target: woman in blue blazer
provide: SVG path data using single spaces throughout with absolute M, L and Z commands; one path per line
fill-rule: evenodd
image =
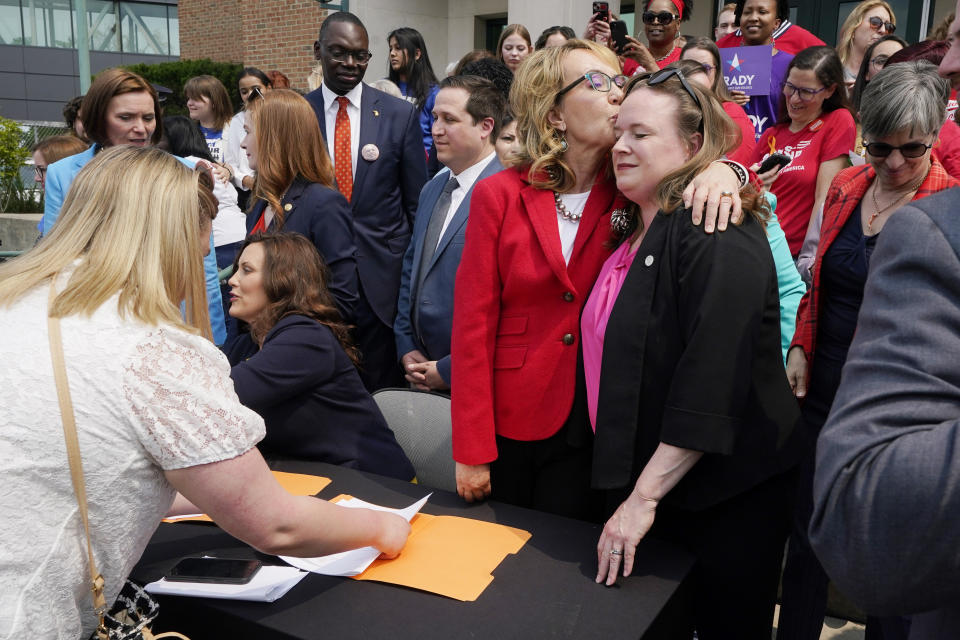
M 247 226 L 248 233 L 263 231 L 293 231 L 306 236 L 317 249 L 330 271 L 329 288 L 337 307 L 347 322 L 353 322 L 359 291 L 353 219 L 346 199 L 334 188 L 333 169 L 313 109 L 303 97 L 291 90 L 277 89 L 266 94 L 262 99 L 248 102 L 248 117 L 244 126 L 247 133 L 241 144 L 256 175 Z
M 264 454 L 327 462 L 407 480 L 413 479 L 414 471 L 370 394 L 366 391 L 355 366 L 357 351 L 350 343 L 348 331 L 333 303 L 325 284 L 327 271 L 311 242 L 299 233 L 257 233 L 247 238 L 235 265 L 235 272 L 229 281 L 231 302 L 230 315 L 248 324 L 249 331 L 231 340 L 224 348 L 232 368 L 231 373 L 240 401 L 261 415 L 266 423 L 266 436 L 259 445 Z
M 41 220 L 41 233 L 46 235 L 56 222 L 70 186 L 78 172 L 104 148 L 123 145 L 143 147 L 157 144 L 163 135 L 159 99 L 151 84 L 135 73 L 119 68 L 112 68 L 98 74 L 84 97 L 80 113 L 86 134 L 93 143 L 86 151 L 65 158 L 50 165 L 46 172 L 44 214 Z M 213 339 L 218 345 L 224 342 L 226 335 L 214 246 L 211 238 L 209 255 L 203 258 L 210 319 Z M 192 168 L 195 163 L 178 158 L 181 162 Z

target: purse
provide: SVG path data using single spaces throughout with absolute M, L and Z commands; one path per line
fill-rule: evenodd
M 104 579 L 97 569 L 92 552 L 85 483 L 73 408 L 67 381 L 59 319 L 51 316 L 48 310 L 48 330 L 53 369 L 68 455 L 72 483 L 78 502 L 86 537 L 94 610 L 100 620 L 91 640 L 151 640 L 165 638 L 178 638 L 182 640 L 190 640 L 178 632 L 167 632 L 155 635 L 147 627 L 159 614 L 159 605 L 137 583 L 127 580 L 112 609 L 107 610 L 104 592 Z M 55 296 L 55 277 L 51 283 L 48 305 L 52 308 Z

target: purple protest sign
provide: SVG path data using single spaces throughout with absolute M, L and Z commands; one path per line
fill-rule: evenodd
M 760 45 L 725 48 L 720 49 L 721 59 L 721 67 L 727 89 L 741 91 L 748 96 L 766 95 L 770 93 L 772 59 L 772 51 L 773 45 Z

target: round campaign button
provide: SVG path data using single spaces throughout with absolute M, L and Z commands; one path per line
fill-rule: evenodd
M 367 144 L 362 147 L 361 151 L 361 155 L 365 160 L 370 161 L 374 161 L 378 159 L 380 153 L 378 147 L 374 144 Z

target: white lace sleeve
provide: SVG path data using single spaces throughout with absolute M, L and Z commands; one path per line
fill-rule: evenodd
M 153 332 L 133 350 L 131 358 L 124 368 L 123 390 L 131 421 L 140 441 L 150 456 L 165 470 L 178 469 L 233 458 L 247 451 L 265 436 L 265 427 L 261 417 L 241 404 L 234 390 L 228 362 L 224 355 L 205 339 L 175 330 L 161 328 Z

